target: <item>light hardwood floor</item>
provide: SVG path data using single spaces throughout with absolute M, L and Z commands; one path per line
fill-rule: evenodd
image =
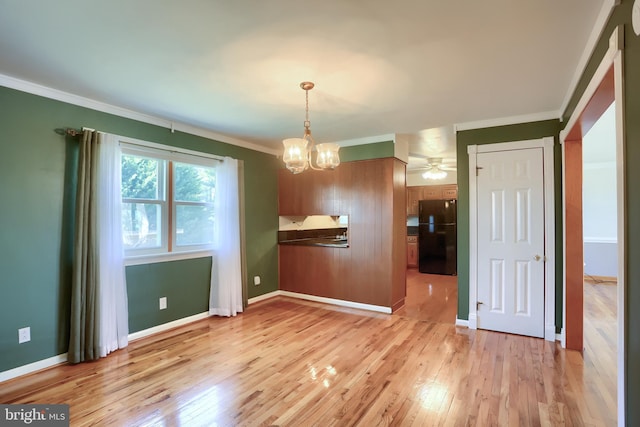
M 70 403 L 72 425 L 141 426 L 145 425 L 184 426 L 376 426 L 380 425 L 413 426 L 444 425 L 460 426 L 615 425 L 608 400 L 599 392 L 603 379 L 593 379 L 591 368 L 578 352 L 562 350 L 559 344 L 531 338 L 456 327 L 450 322 L 425 321 L 398 315 L 384 315 L 279 297 L 255 304 L 236 318 L 211 318 L 130 343 L 129 347 L 96 362 L 73 366 L 64 365 L 0 384 L 1 403 Z
M 417 269 L 413 268 L 407 270 L 407 282 L 405 305 L 400 309 L 394 314 L 418 320 L 455 324 L 457 312 L 457 276 L 441 275 L 419 273 Z

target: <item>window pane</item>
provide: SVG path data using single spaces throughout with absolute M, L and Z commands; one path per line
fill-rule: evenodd
M 122 155 L 122 194 L 124 199 L 162 199 L 160 189 L 163 188 L 159 180 L 162 179 L 161 167 L 164 163 L 164 160 L 153 159 L 130 155 Z
M 191 245 L 211 244 L 213 241 L 213 235 L 214 219 L 212 206 L 200 206 L 176 205 L 176 245 L 180 246 Z
M 215 170 L 211 167 L 198 166 L 176 162 L 174 165 L 174 178 L 175 182 L 174 193 L 174 200 L 178 201 L 193 202 L 200 202 L 209 203 L 213 202 L 215 190 Z
M 122 203 L 123 238 L 125 250 L 132 249 L 143 249 L 158 248 L 162 246 L 161 228 L 161 206 L 157 204 L 133 203 Z

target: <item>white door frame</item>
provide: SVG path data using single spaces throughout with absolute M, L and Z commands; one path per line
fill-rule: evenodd
M 477 237 L 478 226 L 477 221 L 477 163 L 476 154 L 483 153 L 533 148 L 543 148 L 544 193 L 545 207 L 544 211 L 545 225 L 545 245 L 544 249 L 545 263 L 545 281 L 544 336 L 546 341 L 556 341 L 555 310 L 555 243 L 554 154 L 554 137 L 546 137 L 541 139 L 478 145 L 471 145 L 467 147 L 469 158 L 469 277 L 469 314 L 468 321 L 470 329 L 477 329 L 477 295 L 478 285 L 477 276 L 478 272 L 477 267 L 478 242 Z
M 560 132 L 560 142 L 562 146 L 563 179 L 562 184 L 563 194 L 565 194 L 564 169 L 565 142 L 569 132 L 579 119 L 610 67 L 614 66 L 614 88 L 616 133 L 617 193 L 617 221 L 618 267 L 617 290 L 617 410 L 619 426 L 625 426 L 625 382 L 627 370 L 625 358 L 625 315 L 627 258 L 625 237 L 627 226 L 625 196 L 626 179 L 625 175 L 626 167 L 625 151 L 624 74 L 623 67 L 624 29 L 621 25 L 613 30 L 609 40 L 608 49 L 577 104 L 563 131 Z M 566 294 L 566 273 L 563 266 L 563 295 Z M 566 298 L 563 298 L 563 323 L 566 315 Z M 566 229 L 564 213 L 566 209 L 563 196 L 563 229 Z M 565 334 L 563 328 L 562 337 L 562 344 L 565 348 Z M 563 234 L 563 247 L 567 245 Z M 566 253 L 563 257 L 563 263 L 566 263 Z

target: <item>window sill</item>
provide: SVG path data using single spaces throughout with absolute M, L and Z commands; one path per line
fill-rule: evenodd
M 125 266 L 139 265 L 181 260 L 208 257 L 212 256 L 213 249 L 205 249 L 207 250 L 187 251 L 176 252 L 157 254 L 142 255 L 126 257 L 124 261 Z

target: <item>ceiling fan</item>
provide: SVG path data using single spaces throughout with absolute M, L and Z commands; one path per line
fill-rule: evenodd
M 417 171 L 424 170 L 421 176 L 425 179 L 438 180 L 444 179 L 447 175 L 447 171 L 455 171 L 456 169 L 455 164 L 451 165 L 445 163 L 445 159 L 441 157 L 426 157 L 426 164 L 416 165 L 418 166 L 413 169 Z

